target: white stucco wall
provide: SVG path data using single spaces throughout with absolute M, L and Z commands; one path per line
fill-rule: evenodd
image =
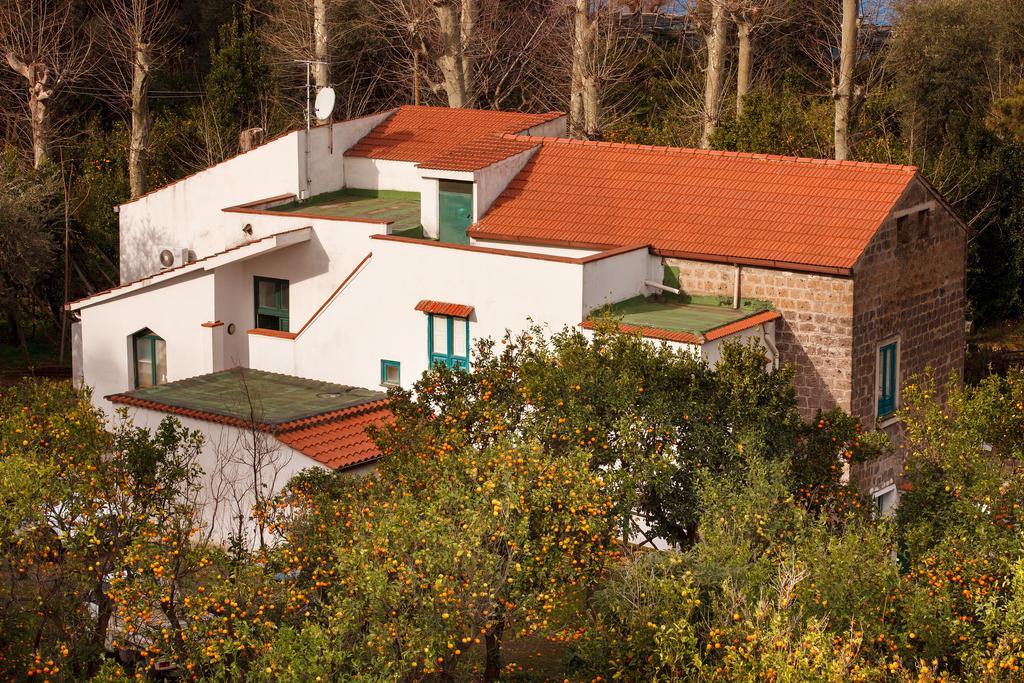
M 206 348 L 210 341 L 210 332 L 201 324 L 214 318 L 214 274 L 205 270 L 191 275 L 94 306 L 84 308 L 80 311 L 81 331 L 84 347 L 81 372 L 86 384 L 94 389 L 93 400 L 99 406 L 109 410 L 110 404 L 102 398 L 110 394 L 132 390 L 134 382 L 131 343 L 131 335 L 147 327 L 165 340 L 167 349 L 167 375 L 169 382 L 213 371 L 211 350 Z
M 297 194 L 300 188 L 299 168 L 300 134 L 293 132 L 246 153 L 239 155 L 120 207 L 120 274 L 122 282 L 132 281 L 159 270 L 159 248 L 164 245 L 190 248 L 200 257 L 223 250 L 237 235 L 227 237 L 224 231 L 226 214 L 220 210 L 225 207 L 285 193 Z
M 599 253 L 597 249 L 583 249 L 549 245 L 537 245 L 519 242 L 508 242 L 471 238 L 471 244 L 475 246 L 549 255 L 562 256 L 569 258 L 582 258 Z
M 634 250 L 595 260 L 585 264 L 583 275 L 583 294 L 581 319 L 592 310 L 601 306 L 625 300 L 648 292 L 649 288 L 643 282 L 650 277 L 652 264 L 660 264 L 660 258 L 650 254 L 648 248 L 645 246 Z
M 381 358 L 401 362 L 402 385 L 410 386 L 428 366 L 427 315 L 414 309 L 419 300 L 427 299 L 475 306 L 470 322 L 471 343 L 485 337 L 500 339 L 508 328 L 518 332 L 530 325 L 530 319 L 558 328 L 580 322 L 583 277 L 581 264 L 513 257 L 440 246 L 384 240 L 369 240 L 373 257 L 337 298 L 295 342 L 295 375 L 373 388 L 379 386 Z
M 393 114 L 395 109 L 346 121 L 334 123 L 330 126 L 318 126 L 310 130 L 309 184 L 310 196 L 326 192 L 335 191 L 345 186 L 345 173 L 344 152 L 386 119 Z M 301 187 L 308 187 L 305 183 L 305 158 L 301 155 L 299 161 Z M 299 141 L 302 146 L 300 152 L 304 155 L 304 137 Z
M 243 237 L 238 233 L 236 215 L 223 212 L 224 208 L 284 194 L 298 194 L 305 189 L 305 131 L 299 129 L 120 206 L 120 276 L 122 282 L 132 281 L 161 269 L 158 260 L 160 247 L 190 248 L 199 258 L 241 242 Z M 341 189 L 345 181 L 344 152 L 393 111 L 311 129 L 309 163 L 313 194 Z
M 762 346 L 765 350 L 766 357 L 772 357 L 771 346 L 765 342 L 765 335 L 774 341 L 775 337 L 775 322 L 771 321 L 747 329 L 726 337 L 707 342 L 701 347 L 703 355 L 711 366 L 716 365 L 721 359 L 722 346 L 727 342 L 738 341 L 745 344 L 756 342 Z M 766 363 L 766 369 L 771 370 L 775 363 Z
M 547 122 L 523 131 L 522 134 L 526 135 L 546 137 L 567 137 L 567 116 L 563 115 Z
M 261 472 L 261 482 L 270 496 L 281 491 L 291 478 L 303 470 L 311 468 L 328 469 L 322 464 L 285 445 L 268 435 L 259 436 L 258 458 L 253 458 L 251 446 L 248 452 L 243 445 L 246 441 L 252 442 L 252 432 L 235 427 L 147 409 L 131 407 L 128 415 L 135 425 L 154 430 L 164 418 L 173 417 L 188 429 L 200 432 L 205 440 L 197 461 L 204 471 L 201 496 L 198 501 L 203 507 L 204 533 L 209 533 L 212 541 L 219 543 L 226 542 L 238 529 L 237 518 L 240 512 L 247 516 L 256 502 L 251 492 L 255 480 L 250 467 L 254 459 L 266 463 Z M 256 527 L 250 519 L 244 526 L 250 544 L 256 541 Z

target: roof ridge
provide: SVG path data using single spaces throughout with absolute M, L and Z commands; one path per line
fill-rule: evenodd
M 916 173 L 920 169 L 916 166 L 854 160 L 837 160 L 831 159 L 721 150 L 708 150 L 695 148 L 593 140 L 583 140 L 567 138 L 506 133 L 501 137 L 523 141 L 535 141 L 542 145 L 547 144 L 559 144 L 565 146 L 588 146 L 608 148 L 683 154 L 695 156 L 716 156 L 763 161 L 773 161 L 814 165 L 873 168 Z

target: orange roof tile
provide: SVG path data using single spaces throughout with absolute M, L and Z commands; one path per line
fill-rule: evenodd
M 618 331 L 628 334 L 638 334 L 643 337 L 696 345 L 702 344 L 702 340 L 699 336 L 688 332 L 664 330 L 657 328 L 618 323 Z M 591 320 L 585 320 L 579 324 L 581 328 L 590 329 L 596 329 L 599 323 Z
M 471 316 L 474 310 L 473 306 L 451 303 L 426 300 L 422 300 L 416 305 L 415 310 L 431 314 L 444 315 L 456 317 L 467 318 Z
M 773 321 L 782 317 L 780 313 L 776 311 L 764 311 L 759 313 L 708 331 L 704 335 L 705 341 L 712 341 L 750 328 L 763 323 Z
M 472 172 L 481 169 L 508 158 L 537 147 L 541 143 L 520 139 L 510 139 L 497 134 L 488 134 L 419 163 L 418 166 L 425 169 Z
M 471 237 L 539 243 L 583 243 L 605 247 L 648 242 L 660 254 L 717 261 L 759 263 L 789 267 L 848 272 L 917 172 L 914 167 L 633 145 L 515 136 L 505 137 L 543 143 L 478 223 L 470 229 Z
M 332 469 L 343 469 L 374 460 L 380 456 L 380 451 L 365 430 L 369 425 L 380 425 L 393 419 L 386 399 L 371 402 L 277 425 L 259 421 L 248 421 L 211 412 L 172 405 L 125 394 L 116 394 L 106 397 L 114 403 L 179 415 L 184 417 L 269 433 L 282 443 Z
M 708 331 L 702 335 L 681 331 L 667 330 L 651 327 L 619 323 L 618 328 L 620 332 L 631 334 L 638 334 L 643 337 L 696 345 L 722 338 L 750 328 L 760 324 L 778 319 L 782 317 L 778 311 L 764 311 Z M 599 321 L 585 320 L 578 325 L 587 329 L 597 329 Z
M 403 106 L 375 128 L 346 152 L 346 156 L 421 162 L 437 159 L 441 164 L 441 157 L 488 134 L 499 133 L 519 133 L 559 117 L 562 113 L 530 114 L 487 110 L 455 109 L 439 107 Z M 477 157 L 483 153 L 478 147 L 476 152 L 467 153 Z M 507 145 L 513 145 L 517 141 L 510 141 Z
M 385 424 L 394 418 L 385 401 L 378 401 L 344 411 L 345 415 L 324 421 L 314 418 L 303 421 L 304 425 L 296 428 L 283 429 L 274 435 L 280 442 L 333 469 L 344 469 L 375 460 L 381 455 L 378 447 L 366 431 L 368 426 Z

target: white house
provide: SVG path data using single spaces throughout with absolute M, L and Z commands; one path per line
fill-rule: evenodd
M 758 339 L 776 364 L 781 357 L 775 328 L 783 314 L 775 303 L 789 285 L 777 279 L 775 291 L 756 285 L 743 297 L 747 277 L 758 283 L 762 272 L 843 280 L 914 178 L 904 167 L 848 164 L 565 140 L 565 116 L 405 106 L 372 116 L 295 131 L 120 206 L 121 285 L 72 303 L 75 378 L 93 389 L 94 400 L 105 409 L 128 404 L 139 421 L 174 412 L 222 443 L 224 428 L 271 435 L 287 453 L 289 473 L 306 466 L 366 466 L 366 441 L 289 438 L 298 420 L 312 420 L 322 435 L 387 418 L 380 391 L 391 385 L 409 386 L 433 363 L 469 368 L 474 341 L 538 325 L 589 327 L 592 314 L 606 310 L 621 317 L 621 326 L 716 360 L 724 339 Z M 261 400 L 238 408 L 226 407 L 256 383 Z M 286 409 L 276 405 L 278 393 L 292 398 Z M 725 271 L 708 275 L 705 264 L 721 264 Z M 836 229 L 839 209 L 848 213 L 842 230 Z M 872 182 L 863 193 L 849 184 L 863 180 Z M 743 208 L 729 197 L 745 192 Z

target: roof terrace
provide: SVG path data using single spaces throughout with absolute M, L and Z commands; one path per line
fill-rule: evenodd
M 730 297 L 706 296 L 661 294 L 647 297 L 639 296 L 597 309 L 584 321 L 583 326 L 592 329 L 601 318 L 610 318 L 618 322 L 621 331 L 638 332 L 643 336 L 693 344 L 701 344 L 779 317 L 769 302 L 752 299 L 741 299 L 738 308 L 733 308 Z
M 305 201 L 295 201 L 272 207 L 273 212 L 291 213 L 340 219 L 367 219 L 390 222 L 391 226 L 391 233 L 409 237 L 422 236 L 420 213 L 420 193 L 382 190 L 370 190 L 346 188 L 341 190 L 316 195 Z
M 252 369 L 237 367 L 231 369 L 110 396 L 111 402 L 165 411 L 201 419 L 210 419 L 243 426 L 254 423 L 273 429 L 300 420 L 352 408 L 384 399 L 385 395 L 380 392 Z

